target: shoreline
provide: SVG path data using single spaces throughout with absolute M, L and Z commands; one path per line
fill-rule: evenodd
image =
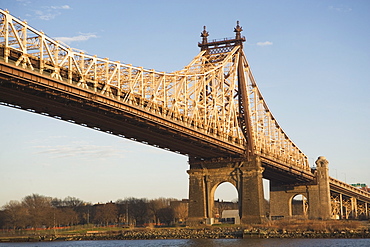
M 329 230 L 293 230 L 277 229 L 258 227 L 239 226 L 227 227 L 211 226 L 207 227 L 190 228 L 186 227 L 170 228 L 145 228 L 123 229 L 119 231 L 88 231 L 85 233 L 61 234 L 37 235 L 38 234 L 23 236 L 8 236 L 0 238 L 0 243 L 13 242 L 31 242 L 54 241 L 72 241 L 95 240 L 144 240 L 167 239 L 223 239 L 274 238 L 347 238 L 370 238 L 370 228 L 356 229 L 346 229 L 327 231 Z

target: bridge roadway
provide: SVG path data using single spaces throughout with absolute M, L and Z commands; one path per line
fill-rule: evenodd
M 350 185 L 346 183 L 331 177 L 330 176 L 329 181 L 330 191 L 335 193 L 342 194 L 349 197 L 355 198 L 358 200 L 368 203 L 370 203 L 370 193 Z
M 0 61 L 0 101 L 25 109 L 29 109 L 34 112 L 55 117 L 64 120 L 87 126 L 98 130 L 117 135 L 136 141 L 162 148 L 186 155 L 205 158 L 218 157 L 238 157 L 244 153 L 244 146 L 223 142 L 194 130 L 181 126 L 175 122 L 155 115 L 138 108 L 132 106 L 128 106 L 119 101 L 87 89 L 82 88 L 72 84 L 51 78 L 46 73 L 42 74 L 7 63 Z
M 79 86 L 75 83 L 70 83 L 52 78 L 45 70 L 42 75 L 36 69 L 32 70 L 15 65 L 16 58 L 7 62 L 0 58 L 0 102 L 4 105 L 16 107 L 88 127 L 146 144 L 161 148 L 201 160 L 224 159 L 236 160 L 245 158 L 245 146 L 231 142 L 225 142 L 187 127 L 182 126 L 169 118 L 150 113 L 141 108 L 128 105 L 110 97 Z M 288 164 L 284 164 L 274 159 L 262 156 L 262 163 L 264 167 L 264 178 L 290 184 L 305 183 L 312 181 L 314 177 L 312 173 Z

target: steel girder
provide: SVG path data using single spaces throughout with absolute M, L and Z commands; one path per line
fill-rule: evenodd
M 86 54 L 61 43 L 34 29 L 25 22 L 14 17 L 6 11 L 0 10 L 0 52 L 3 60 L 52 78 L 58 80 L 72 84 L 100 95 L 108 96 L 125 104 L 140 108 L 146 111 L 225 142 L 232 143 L 237 146 L 245 146 L 248 152 L 262 156 L 266 158 L 310 172 L 310 168 L 307 157 L 292 141 L 281 128 L 271 113 L 257 86 L 241 45 L 236 45 L 230 49 L 222 50 L 210 54 L 203 50 L 183 69 L 172 73 L 154 71 Z

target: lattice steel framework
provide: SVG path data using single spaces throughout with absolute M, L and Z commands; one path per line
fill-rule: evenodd
M 334 194 L 332 193 L 330 197 L 331 201 L 331 212 L 332 218 L 341 217 L 342 215 L 342 203 L 341 205 L 342 198 L 340 194 Z
M 353 200 L 352 202 L 351 198 L 343 197 L 342 200 L 343 211 L 343 215 L 344 219 L 349 219 L 351 215 L 353 218 L 354 213 L 353 206 Z
M 310 171 L 307 157 L 288 137 L 279 125 L 271 113 L 258 88 L 243 50 L 241 42 L 235 42 L 232 46 L 215 48 L 213 53 L 204 48 L 184 69 L 171 73 L 159 72 L 89 55 L 69 47 L 49 37 L 33 28 L 26 23 L 10 15 L 8 11 L 0 10 L 0 48 L 1 56 L 4 61 L 51 77 L 56 80 L 63 81 L 111 98 L 125 104 L 143 109 L 165 119 L 172 121 L 223 141 L 246 147 L 246 154 L 256 154 Z

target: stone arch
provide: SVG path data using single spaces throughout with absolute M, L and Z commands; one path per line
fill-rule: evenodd
M 239 203 L 238 205 L 239 199 L 239 193 L 237 187 L 233 184 L 229 182 L 222 182 L 213 188 L 213 191 L 211 191 L 211 195 L 213 196 L 213 217 L 220 220 L 222 216 L 222 212 L 225 210 L 239 210 Z M 235 192 L 238 202 L 227 201 L 219 200 L 220 199 L 215 197 L 217 189 L 223 185 L 228 185 L 234 188 Z
M 321 157 L 316 162 L 317 166 L 314 174 L 316 183 L 314 184 L 299 185 L 293 186 L 283 185 L 275 181 L 270 181 L 270 215 L 271 219 L 276 219 L 286 217 L 291 217 L 289 202 L 295 195 L 300 194 L 304 195 L 308 200 L 309 206 L 307 214 L 309 219 L 322 219 L 326 220 L 331 218 L 330 186 L 329 181 L 328 166 L 328 162 L 325 158 Z
M 220 198 L 216 196 L 218 195 L 217 194 L 220 190 L 225 190 L 226 187 L 228 191 L 229 190 L 233 190 L 232 193 L 236 192 L 235 193 L 235 196 L 233 198 L 229 198 L 231 202 L 234 198 L 239 199 L 238 190 L 238 188 L 233 184 L 229 182 L 225 181 L 218 184 L 214 189 L 213 196 L 214 194 L 214 199 L 215 201 Z M 226 200 L 227 202 L 227 199 Z
M 212 212 L 214 205 L 214 196 L 217 186 L 223 182 L 229 182 L 234 185 L 238 192 L 238 199 L 239 217 L 243 223 L 260 223 L 266 218 L 266 212 L 264 212 L 264 203 L 262 175 L 263 171 L 260 156 L 251 156 L 249 160 L 239 159 L 234 159 L 230 158 L 211 161 L 207 160 L 203 161 L 195 160 L 189 160 L 190 165 L 190 169 L 187 171 L 189 175 L 189 224 L 193 225 L 201 223 L 213 224 Z
M 220 206 L 218 205 L 215 206 L 215 193 L 218 187 L 222 184 L 228 183 L 232 185 L 236 189 L 238 200 L 240 199 L 236 181 L 234 181 L 230 175 L 231 174 L 223 174 L 225 175 L 220 174 L 220 176 L 212 176 L 212 180 L 210 188 L 209 199 L 210 211 L 212 214 L 211 218 L 215 218 L 216 216 L 220 216 L 220 211 L 219 213 L 216 206 Z
M 308 216 L 308 204 L 307 195 L 304 194 L 306 193 L 297 193 L 292 195 L 290 200 L 289 201 L 290 211 L 290 215 L 291 217 L 302 218 L 307 218 Z
M 305 186 L 298 186 L 291 189 L 290 190 L 285 187 L 280 187 L 273 184 L 270 189 L 270 211 L 271 219 L 290 218 L 294 216 L 292 204 L 293 198 L 299 195 L 301 195 L 308 199 L 308 193 Z M 308 215 L 308 209 L 306 206 L 306 215 Z M 302 206 L 302 213 L 303 211 L 303 204 Z

